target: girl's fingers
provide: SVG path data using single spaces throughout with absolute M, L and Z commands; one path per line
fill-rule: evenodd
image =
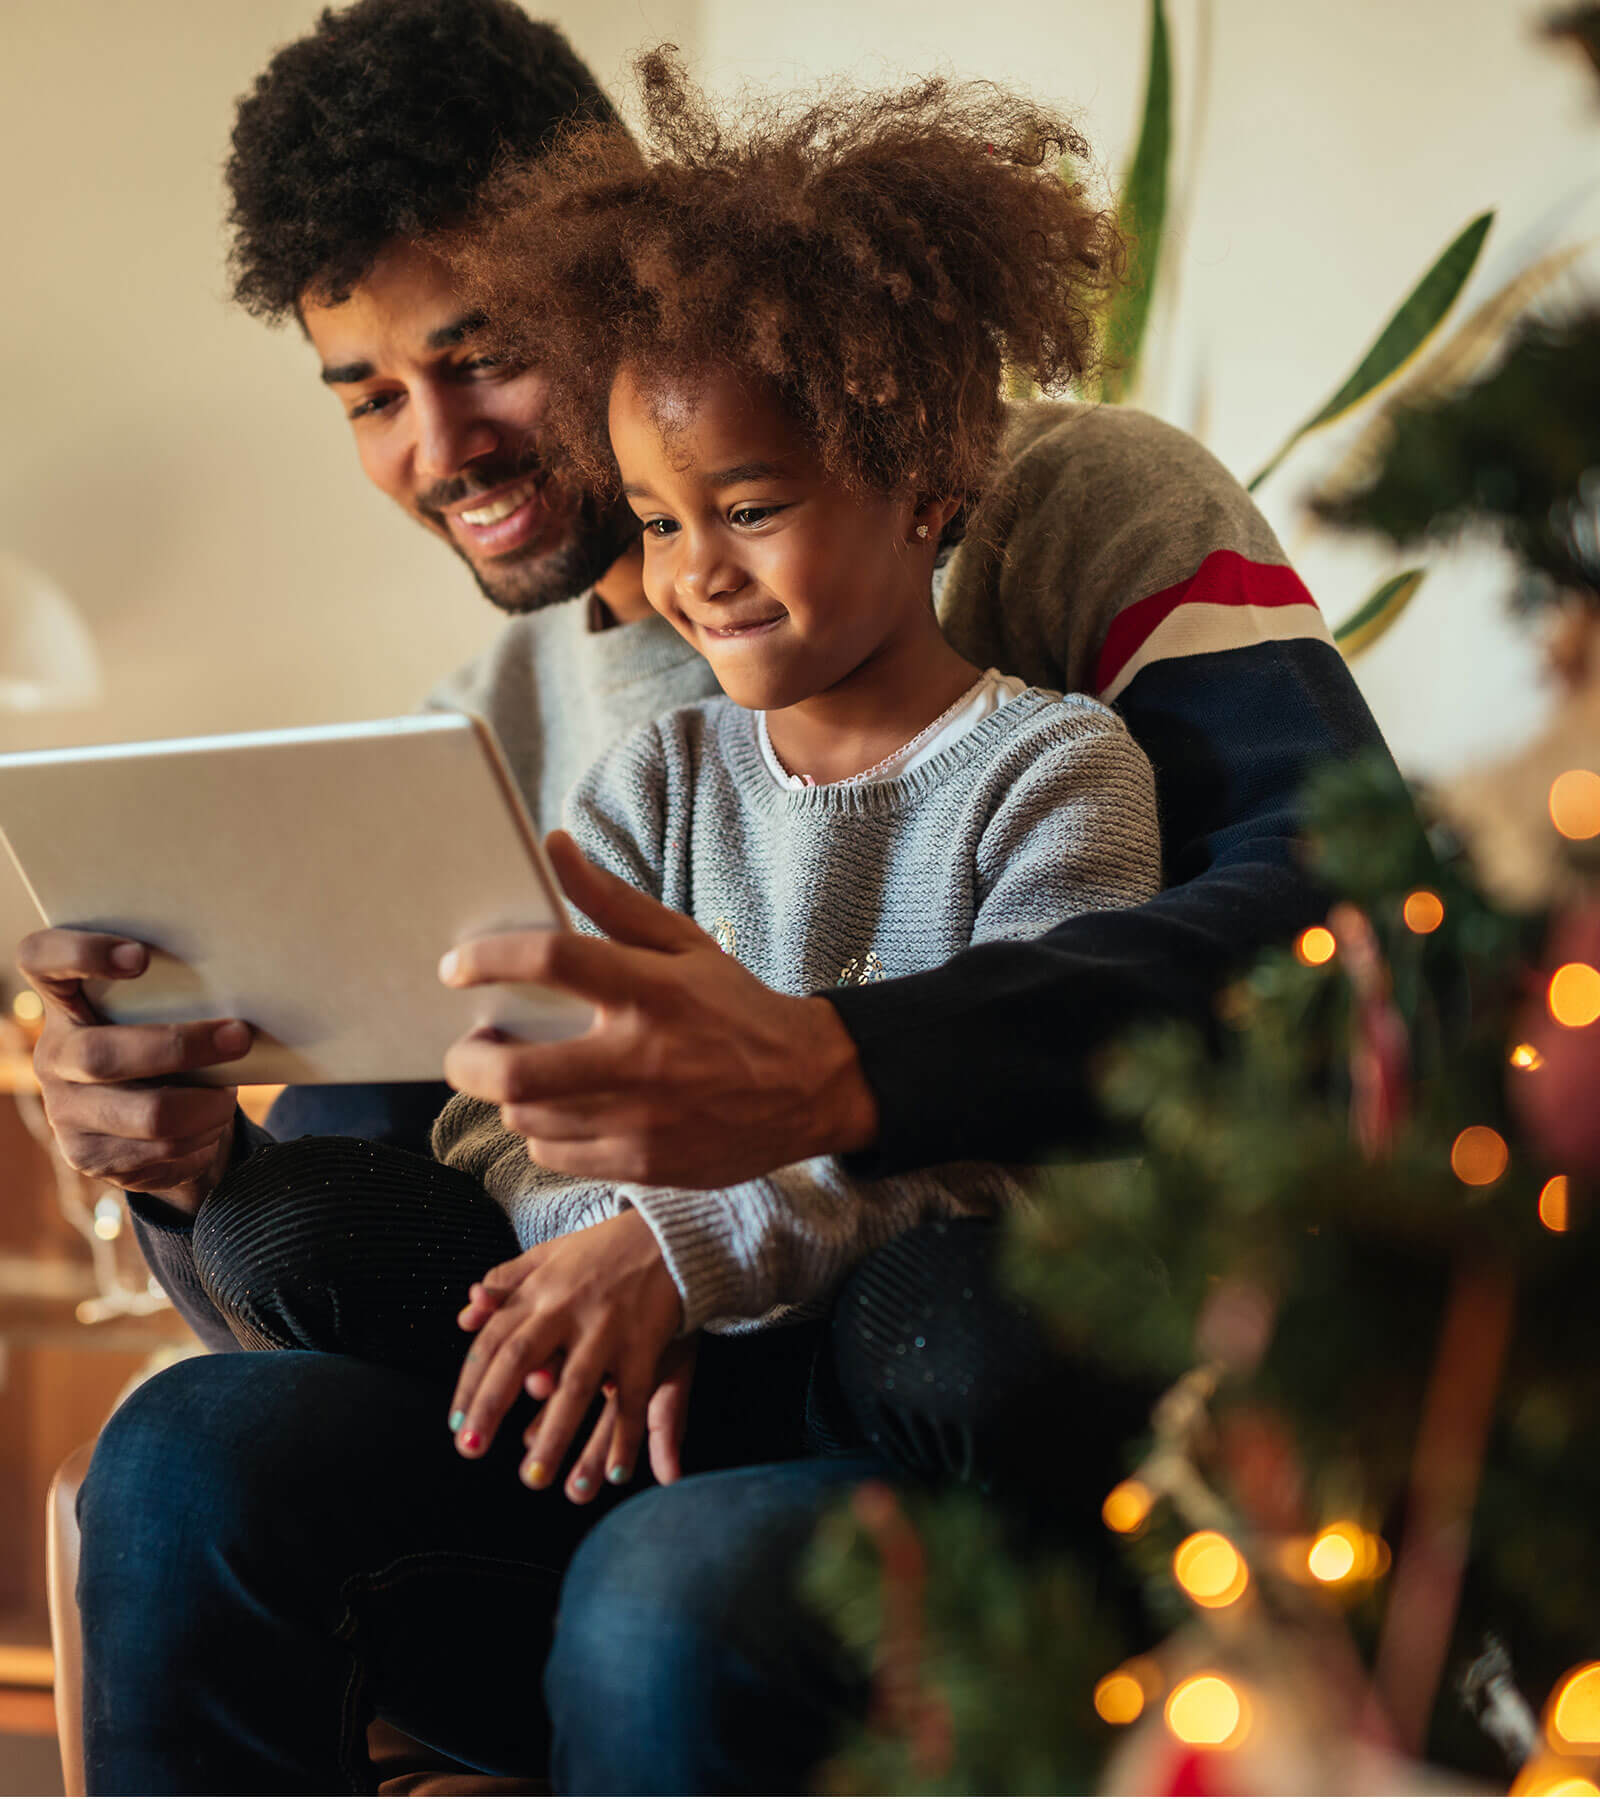
M 547 1400 L 556 1389 L 563 1358 L 559 1353 L 549 1359 L 544 1365 L 526 1376 L 524 1383 L 525 1391 L 534 1399 L 541 1402 Z
M 462 1330 L 473 1331 L 479 1330 L 499 1310 L 507 1295 L 492 1290 L 479 1283 L 474 1283 L 469 1290 L 468 1302 L 458 1315 L 457 1322 Z
M 551 1323 L 547 1317 L 533 1317 L 521 1322 L 504 1337 L 481 1371 L 475 1390 L 462 1410 L 465 1415 L 457 1431 L 457 1446 L 464 1455 L 477 1456 L 486 1452 L 508 1410 L 520 1394 L 527 1370 L 541 1366 L 549 1358 Z
M 459 1438 L 458 1445 L 464 1454 L 479 1453 L 486 1445 L 478 1440 L 468 1444 L 464 1429 L 477 1391 L 500 1345 L 516 1321 L 516 1313 L 508 1314 L 496 1308 L 483 1323 L 472 1346 L 467 1350 L 451 1401 L 448 1416 L 448 1429 Z
M 610 1485 L 624 1485 L 632 1478 L 645 1432 L 649 1394 L 649 1382 L 634 1380 L 620 1383 L 617 1399 L 608 1406 L 608 1412 L 615 1408 L 616 1416 L 609 1447 L 605 1476 Z
M 594 1500 L 601 1488 L 609 1462 L 609 1452 L 617 1420 L 617 1407 L 613 1390 L 608 1382 L 607 1400 L 582 1452 L 569 1474 L 565 1488 L 567 1497 L 575 1503 L 584 1504 Z
M 520 1472 L 525 1485 L 538 1489 L 549 1485 L 573 1437 L 590 1406 L 605 1374 L 604 1360 L 591 1344 L 571 1346 L 554 1395 L 548 1400 L 536 1426 Z

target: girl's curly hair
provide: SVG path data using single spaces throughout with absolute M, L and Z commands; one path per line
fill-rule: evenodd
M 992 85 L 928 78 L 895 93 L 835 96 L 787 107 L 760 99 L 727 119 L 689 86 L 674 47 L 664 46 L 638 61 L 647 128 L 643 148 L 614 126 L 569 132 L 545 157 L 508 166 L 487 187 L 476 219 L 440 244 L 500 352 L 552 371 L 550 430 L 587 482 L 605 494 L 617 485 L 604 422 L 613 379 L 626 365 L 646 394 L 666 394 L 709 367 L 726 366 L 768 378 L 831 474 L 858 490 L 977 498 L 998 445 L 1006 371 L 1030 375 L 1048 392 L 1082 376 L 1092 362 L 1098 302 L 1122 267 L 1122 246 L 1111 216 L 1059 170 L 1088 156 L 1074 125 Z

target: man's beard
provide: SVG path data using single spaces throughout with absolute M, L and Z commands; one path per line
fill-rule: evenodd
M 442 508 L 531 474 L 550 480 L 547 466 L 536 454 L 511 461 L 475 467 L 471 482 L 461 478 L 435 487 L 418 507 L 425 515 L 434 518 L 450 545 L 467 566 L 481 592 L 498 609 L 513 616 L 530 613 L 576 597 L 587 591 L 638 539 L 641 529 L 638 519 L 620 498 L 608 505 L 583 489 L 566 537 L 555 548 L 497 559 L 486 567 L 476 563 L 443 522 Z

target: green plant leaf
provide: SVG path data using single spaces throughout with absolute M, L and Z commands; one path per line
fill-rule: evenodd
M 1254 492 L 1302 437 L 1343 415 L 1393 377 L 1418 354 L 1438 328 L 1472 272 L 1495 215 L 1491 209 L 1472 220 L 1446 248 L 1398 308 L 1346 381 L 1314 415 L 1298 427 L 1247 485 Z
M 1351 661 L 1363 653 L 1389 630 L 1413 599 L 1425 576 L 1425 569 L 1413 568 L 1384 581 L 1374 592 L 1334 633 L 1335 643 L 1347 661 Z
M 1103 398 L 1120 402 L 1133 390 L 1158 271 L 1167 206 L 1172 133 L 1172 79 L 1170 43 L 1164 0 L 1150 0 L 1150 43 L 1143 118 L 1135 151 L 1124 178 L 1119 205 L 1119 227 L 1131 241 L 1128 278 L 1108 309 L 1104 332 Z

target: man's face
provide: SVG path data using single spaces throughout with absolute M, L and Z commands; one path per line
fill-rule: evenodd
M 397 242 L 345 301 L 333 306 L 302 302 L 301 317 L 322 364 L 322 379 L 338 398 L 352 425 L 363 470 L 380 489 L 458 552 L 490 601 L 509 613 L 527 612 L 572 597 L 588 588 L 636 538 L 637 527 L 624 506 L 602 509 L 591 496 L 553 479 L 536 437 L 545 402 L 546 382 L 540 373 L 501 365 L 474 349 L 477 321 L 454 292 L 443 263 L 424 250 Z

